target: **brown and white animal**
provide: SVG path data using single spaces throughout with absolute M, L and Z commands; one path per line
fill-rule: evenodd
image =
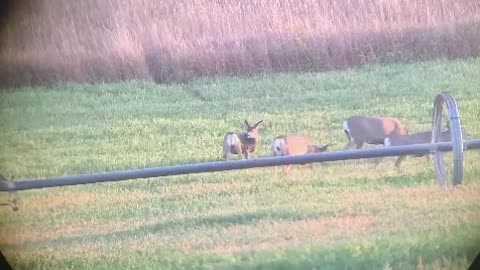
M 362 148 L 363 144 L 365 143 L 377 145 L 384 144 L 385 138 L 393 136 L 405 135 L 405 132 L 401 123 L 398 119 L 391 117 L 363 116 L 352 116 L 343 123 L 343 129 L 349 140 L 348 144 L 344 147 L 349 150 L 355 146 L 357 149 Z
M 423 132 L 405 135 L 393 136 L 385 138 L 384 143 L 385 147 L 396 146 L 402 146 L 406 145 L 421 144 L 430 143 L 432 138 L 432 131 L 427 131 Z M 448 125 L 440 134 L 439 138 L 439 142 L 446 142 L 451 141 L 451 133 Z M 399 156 L 396 161 L 395 164 L 396 167 L 400 167 L 401 162 L 407 157 L 405 156 Z M 412 155 L 415 157 L 420 157 L 425 156 L 429 159 L 429 154 L 420 154 L 418 155 Z
M 264 121 L 262 120 L 251 126 L 246 119 L 245 122 L 247 128 L 246 132 L 230 132 L 226 133 L 224 137 L 223 148 L 223 158 L 226 160 L 229 154 L 239 154 L 243 160 L 242 153 L 247 160 L 249 158 L 249 154 L 254 152 L 258 143 L 259 139 L 259 134 L 258 132 L 262 125 L 259 125 Z
M 329 146 L 333 144 L 317 145 L 313 144 L 305 137 L 301 135 L 282 135 L 274 138 L 272 145 L 272 151 L 274 156 L 286 156 L 301 155 L 309 153 L 325 152 Z M 284 171 L 287 172 L 291 165 L 287 165 L 284 167 Z

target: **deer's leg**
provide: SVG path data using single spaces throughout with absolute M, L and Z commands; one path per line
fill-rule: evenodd
M 19 199 L 17 194 L 18 193 L 14 192 L 12 194 L 11 205 L 12 203 L 12 209 L 13 211 L 17 211 L 19 210 L 18 205 L 18 203 L 17 205 Z
M 238 154 L 239 155 L 242 160 L 243 158 L 243 154 L 242 147 L 239 145 L 235 145 L 235 154 Z
M 363 147 L 363 143 L 365 142 L 362 141 L 358 141 L 360 142 L 354 142 L 355 149 L 359 149 Z M 346 162 L 345 160 L 344 162 Z M 355 162 L 356 164 L 356 161 Z
M 375 168 L 378 167 L 379 164 L 381 160 L 381 158 L 375 158 L 374 161 L 374 166 Z
M 313 170 L 313 166 L 312 163 L 307 163 L 303 165 L 304 168 L 308 168 L 312 170 Z
M 16 192 L 17 191 L 12 191 L 10 195 L 11 199 L 10 199 L 5 202 L 1 202 L 0 205 L 1 206 L 11 206 L 13 211 L 18 211 L 18 209 L 19 209 L 17 204 L 19 200 L 18 196 Z
M 374 159 L 374 163 L 375 167 L 376 168 L 380 162 L 383 158 L 384 157 L 378 157 Z M 375 148 L 379 148 L 384 147 L 386 146 L 382 144 L 383 145 L 376 145 Z
M 347 125 L 347 122 L 345 122 L 344 125 L 344 132 L 347 137 L 348 141 L 347 145 L 344 148 L 344 150 L 350 149 L 354 146 L 355 142 L 355 141 L 353 137 L 351 137 L 350 132 Z
M 354 138 L 347 135 L 349 139 L 349 141 L 345 147 L 344 146 L 344 150 L 349 150 L 353 148 L 356 144 Z M 347 160 L 344 160 L 343 163 L 344 165 L 347 164 Z
M 355 143 L 356 149 L 361 149 L 363 146 L 364 142 L 362 141 L 357 142 Z
M 344 150 L 347 150 L 353 148 L 355 145 L 355 141 L 352 139 L 351 139 L 344 148 Z
M 395 164 L 396 167 L 399 168 L 400 168 L 400 165 L 402 161 L 406 159 L 406 156 L 399 156 L 396 161 Z
M 224 142 L 223 149 L 223 159 L 226 160 L 230 151 L 230 146 L 227 146 Z

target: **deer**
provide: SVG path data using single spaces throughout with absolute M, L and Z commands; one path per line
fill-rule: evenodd
M 1 201 L 0 206 L 9 206 L 11 207 L 13 211 L 17 211 L 19 210 L 18 205 L 18 197 L 15 196 L 17 195 L 12 195 L 16 197 L 11 198 L 13 199 L 7 200 L 6 202 L 2 202 Z
M 323 145 L 316 145 L 311 143 L 309 139 L 304 136 L 300 135 L 281 135 L 274 138 L 271 148 L 274 156 L 288 156 L 301 155 L 310 153 L 314 153 L 325 152 L 329 146 L 334 145 L 330 143 Z M 284 172 L 287 173 L 291 165 L 286 165 L 284 168 Z M 312 168 L 310 164 L 310 168 Z
M 385 138 L 384 143 L 385 147 L 396 146 L 401 146 L 417 144 L 421 144 L 430 143 L 432 138 L 432 131 L 424 131 L 426 132 L 412 133 L 414 134 L 392 136 Z M 445 126 L 439 136 L 439 142 L 447 142 L 451 141 L 451 134 L 449 125 Z M 406 156 L 399 156 L 396 161 L 395 164 L 396 167 L 399 168 L 402 161 L 405 160 Z M 420 157 L 425 156 L 428 160 L 430 154 L 418 154 L 412 156 L 416 157 Z
M 19 205 L 19 199 L 18 195 L 16 191 L 12 191 L 14 192 L 11 192 L 11 199 L 10 199 L 5 202 L 0 202 L 0 206 L 10 206 L 14 212 L 19 210 L 18 203 Z M 0 174 L 0 185 L 8 187 L 9 186 L 9 182 L 4 176 Z
M 398 119 L 391 117 L 365 116 L 352 116 L 343 123 L 343 130 L 347 136 L 349 141 L 344 150 L 350 149 L 355 146 L 358 149 L 362 148 L 364 143 L 376 145 L 384 145 L 385 138 L 394 136 L 405 135 L 406 133 L 401 123 Z
M 259 141 L 259 129 L 263 127 L 262 120 L 254 124 L 253 126 L 249 124 L 247 120 L 245 120 L 246 128 L 247 126 L 246 132 L 227 132 L 224 137 L 223 146 L 223 159 L 226 160 L 229 154 L 238 154 L 241 158 L 249 159 L 250 153 L 254 153 L 257 145 Z

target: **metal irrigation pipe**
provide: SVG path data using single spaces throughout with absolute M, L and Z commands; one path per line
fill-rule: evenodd
M 33 189 L 61 186 L 84 184 L 100 182 L 119 181 L 131 179 L 178 175 L 195 173 L 212 172 L 241 169 L 292 164 L 302 164 L 316 162 L 321 162 L 392 156 L 423 154 L 427 154 L 440 151 L 451 151 L 453 146 L 451 142 L 443 142 L 434 144 L 422 144 L 390 147 L 386 148 L 358 149 L 342 151 L 336 151 L 295 156 L 267 157 L 244 160 L 222 161 L 191 164 L 167 166 L 161 167 L 108 172 L 58 177 L 43 179 L 16 181 L 0 181 L 0 191 L 9 191 Z M 480 139 L 464 141 L 464 149 L 480 149 Z

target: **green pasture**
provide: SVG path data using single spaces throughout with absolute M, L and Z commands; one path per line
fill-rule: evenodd
M 294 167 L 287 176 L 280 169 L 266 168 L 125 181 L 19 192 L 22 202 L 20 211 L 13 212 L 7 207 L 0 208 L 0 249 L 14 269 L 466 269 L 480 250 L 480 151 L 467 151 L 465 155 L 465 179 L 462 187 L 443 189 L 437 187 L 432 160 L 409 157 L 398 170 L 394 167 L 392 158 L 385 158 L 377 168 L 368 160 L 314 164 L 313 168 Z M 260 132 L 260 145 L 254 157 L 269 156 L 271 139 L 282 134 L 305 134 L 318 143 L 334 143 L 332 150 L 343 148 L 347 142 L 342 130 L 343 120 L 355 114 L 396 116 L 411 132 L 428 130 L 431 126 L 431 112 L 435 95 L 444 90 L 451 90 L 458 103 L 463 127 L 469 138 L 480 138 L 480 58 L 450 61 L 444 60 L 411 64 L 373 65 L 351 70 L 320 73 L 261 75 L 246 78 L 230 77 L 200 79 L 184 84 L 160 85 L 142 81 L 101 84 L 62 84 L 55 86 L 0 90 L 0 174 L 14 180 L 221 160 L 223 135 L 228 131 L 242 131 L 244 118 L 252 122 L 263 119 L 266 125 Z M 8 199 L 8 194 L 0 194 L 0 200 Z

